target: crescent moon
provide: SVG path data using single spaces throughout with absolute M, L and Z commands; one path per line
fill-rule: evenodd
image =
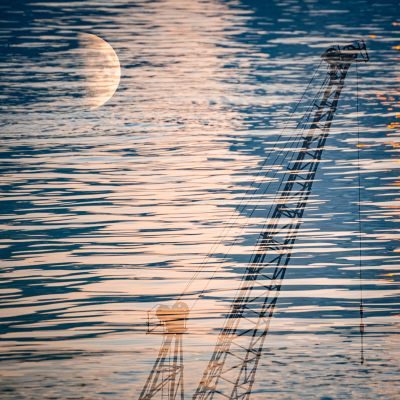
M 121 71 L 120 64 L 118 57 L 111 45 L 101 38 L 93 34 L 81 33 L 78 37 L 81 53 L 83 60 L 83 71 L 85 91 L 84 100 L 84 104 L 91 109 L 95 109 L 103 105 L 112 98 L 118 87 L 120 82 Z

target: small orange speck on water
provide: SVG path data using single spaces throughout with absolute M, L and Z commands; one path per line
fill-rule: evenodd
M 390 145 L 394 148 L 400 148 L 400 142 L 390 142 L 389 145 Z
M 365 148 L 369 146 L 366 144 L 359 143 L 355 146 L 358 148 Z
M 400 122 L 391 122 L 388 126 L 387 124 L 387 128 L 392 129 L 399 128 L 400 126 Z
M 400 113 L 396 113 L 396 118 L 400 118 Z
M 400 50 L 400 45 L 395 45 L 397 46 L 393 46 L 392 49 L 396 50 Z
M 377 38 L 377 35 L 373 34 L 372 34 L 368 36 L 369 38 L 373 39 Z

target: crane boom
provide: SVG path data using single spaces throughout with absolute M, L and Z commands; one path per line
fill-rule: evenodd
M 195 400 L 210 400 L 214 398 L 249 399 L 263 347 L 282 283 L 297 235 L 319 163 L 338 103 L 348 70 L 353 62 L 368 60 L 365 43 L 360 40 L 349 45 L 331 47 L 323 53 L 322 57 L 328 64 L 327 75 L 318 96 L 314 101 L 312 109 L 304 120 L 309 124 L 301 137 L 302 143 L 298 150 L 294 162 L 288 168 L 288 172 L 282 183 L 283 189 L 278 192 L 272 209 L 271 216 L 259 239 L 257 249 L 244 273 L 239 289 L 225 320 L 224 325 L 219 334 L 214 351 L 193 398 Z
M 210 400 L 216 397 L 238 400 L 249 399 L 254 382 L 256 372 L 280 290 L 291 255 L 319 163 L 338 103 L 348 70 L 353 62 L 369 60 L 365 44 L 362 40 L 345 46 L 332 46 L 321 55 L 328 66 L 326 77 L 309 110 L 298 125 L 296 131 L 301 127 L 300 144 L 294 154 L 294 161 L 290 163 L 279 187 L 267 218 L 267 223 L 259 237 L 255 251 L 244 273 L 236 296 L 233 301 L 217 340 L 211 359 L 193 396 L 193 400 Z M 164 338 L 160 351 L 146 382 L 139 396 L 139 400 L 149 400 L 158 397 L 169 400 L 184 400 L 182 335 L 186 330 L 186 322 L 189 310 L 185 303 L 177 302 L 172 307 L 158 306 L 156 315 L 159 321 L 155 326 L 163 328 Z

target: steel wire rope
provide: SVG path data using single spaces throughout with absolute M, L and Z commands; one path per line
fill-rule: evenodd
M 364 333 L 365 329 L 364 318 L 363 295 L 362 261 L 362 232 L 361 209 L 361 174 L 360 151 L 360 138 L 359 115 L 359 83 L 358 66 L 356 62 L 356 110 L 357 132 L 357 164 L 358 186 L 358 242 L 359 264 L 359 285 L 360 301 L 359 305 L 360 323 L 359 327 L 360 335 L 360 363 L 364 364 L 365 360 L 364 355 Z
M 299 127 L 302 123 L 301 134 L 299 135 L 299 139 L 302 138 L 302 133 L 306 130 L 310 115 L 311 115 L 311 110 L 314 105 L 316 100 L 324 89 L 327 83 L 328 77 L 326 77 L 309 105 L 305 114 L 305 118 L 303 117 L 296 127 Z M 279 184 L 278 188 L 271 203 L 267 216 L 261 230 L 263 231 L 268 222 L 274 205 L 276 205 L 276 201 L 279 194 L 280 197 L 280 190 L 286 177 L 290 172 L 284 172 Z M 257 249 L 262 239 L 262 232 L 258 237 L 256 244 L 254 245 L 252 253 L 249 259 L 252 260 Z M 293 150 L 291 158 L 288 163 L 288 165 L 292 162 L 295 156 L 299 153 Z M 240 286 L 236 291 L 235 298 L 239 296 L 238 295 L 243 288 Z M 242 282 L 246 279 L 246 274 L 244 274 L 241 280 Z M 301 141 L 299 140 L 296 142 L 292 142 L 298 145 Z M 250 216 L 251 216 L 255 209 L 254 209 Z M 295 148 L 298 149 L 299 145 Z
M 309 105 L 305 114 L 306 119 L 303 117 L 294 129 L 296 130 L 301 125 L 303 125 L 295 140 L 287 141 L 277 154 L 274 161 L 267 172 L 268 173 L 275 164 L 277 160 L 285 154 L 284 151 L 289 142 L 290 146 L 286 154 L 294 148 L 301 142 L 302 135 L 306 127 L 309 118 L 310 110 L 315 102 L 315 100 L 319 95 L 323 87 L 325 86 L 326 78 L 325 80 Z M 301 97 L 291 115 L 292 116 L 296 111 L 299 105 L 307 92 L 309 87 L 320 69 L 322 62 L 321 60 Z M 212 276 L 208 280 L 205 286 L 197 296 L 197 298 L 190 309 L 192 310 L 200 298 L 202 297 L 210 282 L 214 277 L 218 269 L 218 266 L 213 272 Z M 247 218 L 250 219 L 257 208 L 262 197 L 260 194 L 258 201 Z M 261 194 L 265 194 L 274 181 L 270 180 Z M 236 238 L 230 246 L 228 251 L 225 254 L 225 259 L 239 238 Z M 286 123 L 282 132 L 278 137 L 278 141 L 282 137 L 290 120 Z M 289 164 L 297 153 L 293 150 Z M 241 233 L 250 223 L 248 222 L 240 230 Z M 274 200 L 271 203 L 271 208 L 274 203 L 278 192 L 278 190 L 275 194 Z M 272 177 L 274 177 L 281 171 L 275 170 Z M 188 283 L 187 287 L 191 285 L 192 280 Z M 262 183 L 255 189 L 257 191 L 260 187 Z M 267 160 L 266 158 L 262 166 L 264 166 Z M 184 291 L 180 298 L 186 293 Z M 243 211 L 246 205 L 245 205 L 242 210 Z M 276 143 L 273 148 L 275 149 Z M 285 157 L 281 160 L 284 161 Z M 281 186 L 282 180 L 279 186 Z M 196 274 L 200 273 L 200 271 Z
M 310 80 L 300 99 L 297 103 L 295 108 L 292 112 L 290 117 L 283 128 L 273 146 L 269 151 L 260 167 L 258 172 L 253 180 L 249 189 L 245 193 L 241 199 L 239 204 L 233 212 L 230 217 L 228 221 L 228 226 L 230 221 L 230 227 L 225 227 L 223 231 L 218 238 L 209 251 L 204 257 L 200 264 L 199 269 L 186 285 L 184 290 L 178 299 L 182 297 L 201 271 L 202 265 L 207 264 L 206 259 L 214 252 L 215 247 L 219 245 L 224 237 L 226 237 L 241 214 L 251 200 L 253 195 L 255 194 L 262 184 L 262 180 L 259 185 L 254 188 L 254 191 L 248 199 L 247 195 L 250 191 L 256 182 L 257 178 L 265 171 L 265 175 L 271 170 L 271 166 L 266 170 L 263 169 L 268 160 L 269 157 L 272 153 L 279 142 L 279 140 L 284 134 L 291 119 L 305 95 L 314 78 L 317 73 L 322 62 L 321 61 L 313 75 Z M 247 199 L 247 203 L 242 204 L 245 199 Z M 281 151 L 276 158 L 278 158 L 282 150 Z M 274 166 L 275 162 L 271 165 Z M 233 216 L 234 220 L 232 221 Z
M 262 172 L 265 171 L 264 176 L 265 176 L 271 171 L 273 166 L 275 166 L 277 159 L 284 154 L 283 150 L 287 147 L 288 140 L 283 148 L 279 150 L 273 163 L 265 170 L 263 169 L 267 162 L 269 157 L 279 143 L 299 106 L 320 69 L 323 60 L 321 60 L 309 81 L 300 99 L 293 110 L 290 114 L 288 119 L 284 126 L 280 132 L 272 147 L 264 158 L 264 160 L 261 165 L 249 188 L 242 197 L 238 205 L 234 210 L 228 220 L 228 226 L 230 221 L 230 227 L 225 227 L 208 252 L 203 258 L 199 265 L 197 270 L 187 283 L 184 289 L 178 297 L 177 296 L 176 302 L 181 301 L 188 289 L 203 269 L 203 265 L 207 265 L 209 256 L 214 253 L 215 249 L 227 235 L 233 227 L 234 224 L 252 199 L 252 198 L 261 186 L 263 182 L 261 181 L 258 186 L 254 187 L 253 192 L 248 199 L 247 195 L 255 184 L 258 177 L 260 177 Z M 275 171 L 262 195 L 266 192 L 273 181 L 273 178 L 279 173 Z M 148 316 L 148 326 L 150 323 L 150 314 L 157 305 L 155 305 L 152 309 L 147 312 Z M 250 218 L 252 216 L 259 203 L 260 198 L 250 214 Z M 303 116 L 294 129 L 298 129 L 303 120 L 304 116 Z M 315 99 L 319 92 L 314 96 L 314 100 L 308 108 L 305 114 L 307 114 Z M 209 279 L 213 279 L 218 268 L 216 268 Z M 249 224 L 247 223 L 244 227 L 240 228 L 239 232 L 241 233 Z M 201 296 L 207 288 L 208 283 L 205 288 L 197 296 Z M 231 249 L 236 243 L 238 238 L 236 238 L 230 247 Z M 198 298 L 190 309 L 191 311 L 198 300 Z M 295 141 L 292 141 L 292 145 L 290 146 L 289 151 L 292 148 Z M 246 204 L 241 204 L 245 199 L 247 199 Z M 228 251 L 224 258 L 230 253 Z
M 239 204 L 232 213 L 227 225 L 212 246 L 208 253 L 204 257 L 198 268 L 198 269 L 186 285 L 184 290 L 178 298 L 177 302 L 184 296 L 192 283 L 201 271 L 204 265 L 208 263 L 208 258 L 214 252 L 216 248 L 228 234 L 237 220 L 259 188 L 260 188 L 263 182 L 262 181 L 253 189 L 253 193 L 248 198 L 247 196 L 262 173 L 265 171 L 264 177 L 270 172 L 276 161 L 282 153 L 282 148 L 276 157 L 274 162 L 268 169 L 264 170 L 264 167 L 275 148 L 280 142 L 281 137 L 283 136 L 293 116 L 308 90 L 308 89 L 316 75 L 322 62 L 322 59 L 321 61 L 309 82 L 300 99 L 297 103 L 288 120 L 285 124 L 276 141 L 265 157 L 263 162 L 259 168 L 259 170 L 252 182 L 249 189 L 245 193 L 241 199 Z M 244 200 L 246 200 L 246 204 L 242 204 Z

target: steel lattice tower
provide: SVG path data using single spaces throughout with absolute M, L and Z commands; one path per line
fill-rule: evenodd
M 249 399 L 254 382 L 256 372 L 280 290 L 291 255 L 319 163 L 345 81 L 348 70 L 353 62 L 369 61 L 364 41 L 357 41 L 349 45 L 331 47 L 321 55 L 329 67 L 323 83 L 309 110 L 296 128 L 296 133 L 301 129 L 300 145 L 295 154 L 294 160 L 289 166 L 276 195 L 268 221 L 258 240 L 257 249 L 243 275 L 241 283 L 218 337 L 214 351 L 193 397 L 194 400 L 210 400 L 214 398 L 238 400 Z M 157 315 L 165 329 L 164 340 L 153 368 L 140 395 L 139 400 L 149 400 L 156 397 L 168 400 L 184 399 L 183 374 L 182 334 L 186 329 L 186 319 L 189 311 L 183 303 L 178 303 L 165 314 L 166 307 Z
M 353 44 L 341 47 L 337 46 L 329 48 L 321 57 L 328 63 L 328 71 L 320 92 L 320 96 L 315 99 L 311 110 L 304 120 L 309 121 L 309 126 L 301 138 L 302 142 L 294 162 L 288 167 L 289 172 L 283 182 L 283 189 L 279 191 L 269 220 L 260 236 L 258 247 L 243 276 L 238 293 L 233 302 L 217 341 L 213 354 L 193 398 L 197 400 L 209 400 L 214 398 L 249 399 L 266 336 L 293 248 L 319 163 L 338 103 L 348 70 L 352 62 L 369 60 L 364 41 L 358 41 Z
M 183 361 L 183 356 L 182 337 L 186 329 L 186 323 L 189 310 L 186 304 L 182 302 L 177 302 L 173 307 L 159 306 L 156 312 L 156 315 L 159 321 L 158 327 L 162 327 L 164 338 L 158 356 L 139 397 L 139 400 L 149 400 L 158 395 L 160 399 L 173 400 L 184 400 Z

